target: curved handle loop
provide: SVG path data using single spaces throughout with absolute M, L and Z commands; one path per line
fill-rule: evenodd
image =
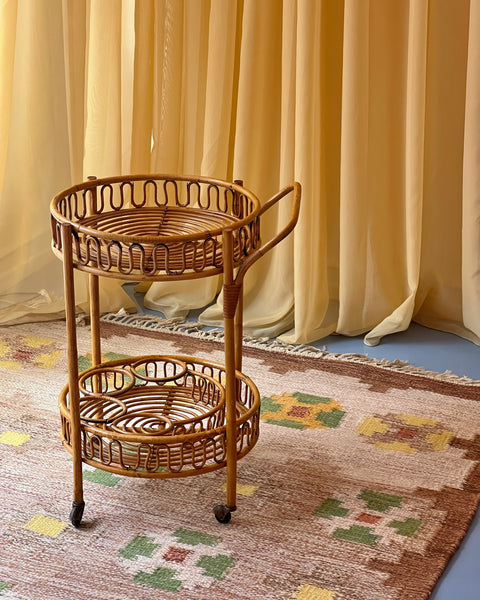
M 265 213 L 282 199 L 293 192 L 293 201 L 289 220 L 287 224 L 270 240 L 257 249 L 251 254 L 247 258 L 240 266 L 237 271 L 235 278 L 235 283 L 240 285 L 249 268 L 259 259 L 286 237 L 294 228 L 298 220 L 300 208 L 301 190 L 301 186 L 299 182 L 294 182 L 281 190 L 265 203 L 260 210 L 258 214 L 259 217 Z

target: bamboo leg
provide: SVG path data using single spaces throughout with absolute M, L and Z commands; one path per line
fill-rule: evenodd
M 91 340 L 92 362 L 92 366 L 98 366 L 101 361 L 100 323 L 99 294 L 99 279 L 97 275 L 89 274 L 89 287 L 90 309 Z
M 89 289 L 90 311 L 91 337 L 92 366 L 98 366 L 101 361 L 100 332 L 100 320 L 99 297 L 99 279 L 97 275 L 89 274 Z M 97 213 L 97 187 L 91 189 L 88 199 L 87 212 L 89 216 Z M 87 178 L 92 181 L 97 179 L 94 175 Z
M 238 303 L 236 308 L 235 317 L 235 366 L 238 371 L 242 371 L 242 359 L 243 337 L 243 282 L 239 289 Z
M 234 313 L 224 304 L 224 332 L 226 383 L 226 425 L 227 447 L 227 488 L 226 501 L 227 509 L 231 511 L 236 509 L 237 451 L 236 437 L 237 433 L 236 420 L 236 400 L 235 347 L 235 330 Z M 233 235 L 231 231 L 225 231 L 223 236 L 224 286 L 227 289 L 234 284 L 233 269 Z M 228 292 L 223 303 L 229 303 Z
M 79 526 L 82 518 L 84 506 L 83 493 L 81 436 L 79 404 L 78 369 L 78 358 L 75 313 L 75 299 L 72 242 L 72 233 L 71 226 L 63 223 L 62 230 L 63 268 L 65 299 L 67 346 L 69 382 L 69 405 L 71 416 L 71 440 L 73 460 L 73 500 L 70 518 L 74 526 Z
M 226 379 L 226 425 L 227 447 L 227 494 L 226 501 L 227 507 L 231 510 L 235 510 L 236 500 L 237 453 L 236 440 L 236 389 L 235 366 L 234 339 L 234 325 L 233 318 L 225 319 L 225 357 Z
M 100 323 L 99 292 L 99 278 L 97 275 L 89 274 L 89 290 L 90 312 L 91 340 L 92 366 L 98 366 L 101 361 Z M 87 208 L 87 214 L 92 215 L 97 213 L 97 188 L 95 187 L 90 190 Z M 96 393 L 101 393 L 101 383 L 100 376 L 96 375 L 93 379 L 93 391 Z M 101 419 L 103 415 L 101 410 L 96 414 L 96 418 Z M 96 176 L 90 176 L 87 178 L 91 181 L 96 180 Z
M 101 361 L 100 321 L 99 298 L 99 280 L 98 276 L 89 273 L 89 289 L 90 311 L 91 341 L 92 365 L 94 367 L 99 365 Z M 93 391 L 98 394 L 101 393 L 101 380 L 100 375 L 95 375 L 93 378 Z M 96 415 L 97 420 L 103 418 L 103 412 L 100 408 Z

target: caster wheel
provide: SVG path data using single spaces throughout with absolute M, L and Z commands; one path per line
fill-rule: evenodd
M 72 507 L 69 518 L 71 522 L 74 527 L 79 527 L 81 522 L 84 510 L 85 505 L 84 501 L 78 503 L 74 502 L 72 503 Z
M 231 519 L 231 509 L 229 508 L 225 505 L 216 505 L 213 510 L 215 516 L 218 522 L 222 523 L 223 524 L 227 524 Z

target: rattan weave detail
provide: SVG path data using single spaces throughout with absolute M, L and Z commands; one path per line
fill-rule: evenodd
M 101 275 L 117 275 L 126 280 L 159 280 L 172 278 L 199 278 L 223 272 L 222 232 L 227 228 L 232 228 L 234 240 L 234 263 L 238 265 L 242 259 L 252 253 L 259 244 L 260 236 L 258 215 L 260 208 L 258 200 L 252 193 L 238 185 L 201 178 L 189 179 L 167 176 L 133 176 L 119 181 L 115 178 L 91 180 L 60 193 L 52 202 L 52 217 L 53 250 L 62 257 L 61 224 L 71 223 L 73 236 L 73 257 L 76 268 Z
M 191 474 L 201 469 L 209 471 L 225 466 L 226 455 L 225 398 L 224 387 L 225 371 L 223 366 L 190 357 L 151 356 L 111 361 L 80 373 L 79 386 L 81 391 L 80 412 L 84 462 L 120 474 L 147 473 L 151 476 L 162 478 Z M 237 371 L 237 450 L 239 458 L 244 455 L 255 445 L 258 438 L 260 400 L 258 391 L 250 379 Z M 62 422 L 61 435 L 64 444 L 71 453 L 71 417 L 68 384 L 61 393 L 59 402 Z M 177 374 L 160 375 L 168 370 Z

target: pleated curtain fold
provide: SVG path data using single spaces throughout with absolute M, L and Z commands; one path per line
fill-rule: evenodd
M 196 174 L 241 181 L 264 201 L 295 179 L 302 184 L 302 209 L 296 232 L 251 270 L 245 281 L 245 329 L 253 336 L 280 336 L 286 342 L 307 343 L 335 332 L 350 336 L 363 335 L 366 345 L 377 345 L 383 336 L 405 330 L 412 321 L 480 342 L 480 0 L 148 0 L 3 0 L 0 11 L 0 324 L 60 317 L 63 311 L 61 266 L 50 250 L 49 201 L 62 189 L 89 177 L 134 173 Z M 201 323 L 222 325 L 221 278 L 191 282 L 165 282 L 143 286 L 146 305 L 169 316 L 185 316 L 190 309 L 203 309 Z M 118 281 L 101 281 L 102 312 L 134 307 Z M 288 217 L 288 200 L 264 215 L 261 234 L 265 240 L 274 235 Z M 83 275 L 77 274 L 78 308 L 86 310 L 89 301 Z

